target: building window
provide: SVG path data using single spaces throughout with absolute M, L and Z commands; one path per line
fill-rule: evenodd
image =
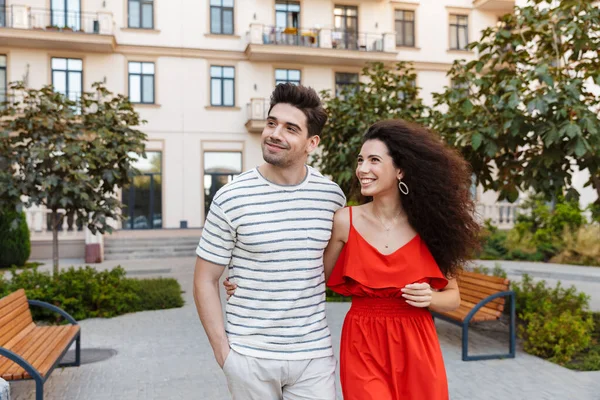
M 4 27 L 8 26 L 6 24 L 7 19 L 6 18 L 6 0 L 0 0 L 0 27 Z
M 62 28 L 67 27 L 77 31 L 81 29 L 81 7 L 80 0 L 51 0 L 51 18 L 50 25 Z
M 153 62 L 129 62 L 128 68 L 129 74 L 129 97 L 131 102 L 136 103 L 153 104 L 155 101 L 155 67 Z
M 55 91 L 63 94 L 73 101 L 78 101 L 81 95 L 83 87 L 83 63 L 81 59 L 61 58 L 52 58 L 51 62 L 52 74 L 52 84 Z
M 300 85 L 301 77 L 301 71 L 293 69 L 275 69 L 275 84 L 277 85 L 281 83 L 291 83 L 296 85 Z
M 122 229 L 157 229 L 162 228 L 163 224 L 162 217 L 162 152 L 158 151 L 146 151 L 146 158 L 141 158 L 134 154 L 130 154 L 135 160 L 132 166 L 139 172 L 134 175 L 130 185 L 125 185 L 122 189 L 122 202 L 125 206 L 123 209 L 123 214 Z
M 0 108 L 3 107 L 3 103 L 7 101 L 7 76 L 6 55 L 0 55 Z
M 471 185 L 469 190 L 473 201 L 477 201 L 478 200 L 477 195 L 477 183 L 478 183 L 476 174 L 473 173 L 471 177 Z
M 357 73 L 343 73 L 335 72 L 335 91 L 336 97 L 343 97 L 343 94 L 346 90 L 352 93 L 356 90 L 358 86 L 359 78 Z
M 451 88 L 461 90 L 468 91 L 469 87 L 469 84 L 466 82 L 462 82 L 452 79 L 451 82 Z
M 211 106 L 235 106 L 235 72 L 234 67 L 220 66 L 211 66 Z
M 400 90 L 398 92 L 398 97 L 401 101 L 410 100 L 412 100 L 411 99 L 407 97 L 407 93 L 404 92 L 406 91 Z M 416 81 L 415 79 L 411 79 L 409 84 L 411 88 L 416 88 Z
M 460 15 L 450 14 L 450 49 L 455 50 L 466 50 L 468 42 L 468 16 L 464 15 Z
M 300 3 L 297 1 L 293 1 L 277 0 L 275 5 L 276 23 L 276 28 L 280 30 L 284 30 L 287 28 L 299 28 L 300 14 Z
M 207 152 L 204 152 L 204 175 L 203 179 L 204 185 L 204 215 L 207 215 L 214 196 L 219 189 L 233 180 L 233 178 L 242 172 L 242 152 Z
M 154 29 L 154 19 L 153 0 L 128 0 L 128 15 L 129 17 L 128 26 L 130 28 Z
M 332 44 L 333 48 L 356 50 L 358 49 L 358 8 L 355 6 L 346 6 L 336 5 L 334 9 L 334 31 L 332 34 Z
M 234 32 L 234 0 L 211 0 L 210 3 L 211 27 L 211 34 L 225 34 L 232 35 Z
M 415 47 L 415 15 L 414 11 L 396 10 L 395 15 L 396 44 L 398 46 Z

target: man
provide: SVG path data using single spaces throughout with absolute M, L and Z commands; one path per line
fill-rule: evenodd
M 288 84 L 279 84 L 273 92 L 266 126 L 262 134 L 262 150 L 265 163 L 241 175 L 218 191 L 211 205 L 197 251 L 194 281 L 194 296 L 199 315 L 214 352 L 216 360 L 223 370 L 234 400 L 308 399 L 315 400 L 335 400 L 335 366 L 330 333 L 325 316 L 325 288 L 323 253 L 331 234 L 333 214 L 347 202 L 340 188 L 306 164 L 308 155 L 317 148 L 327 116 L 314 89 Z M 229 267 L 229 278 L 238 287 L 226 305 L 227 326 L 225 330 L 222 314 L 218 281 L 225 267 Z

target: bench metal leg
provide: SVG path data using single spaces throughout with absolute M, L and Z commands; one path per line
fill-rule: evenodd
M 463 323 L 462 330 L 462 361 L 470 361 L 492 359 L 496 359 L 515 358 L 516 350 L 516 304 L 514 292 L 511 296 L 509 294 L 510 308 L 509 337 L 509 352 L 504 354 L 477 355 L 473 356 L 468 356 L 468 321 Z
M 76 347 L 75 360 L 74 362 L 66 363 L 60 363 L 59 366 L 62 367 L 69 367 L 80 366 L 81 356 L 80 357 L 81 351 L 81 345 L 80 347 L 81 339 L 81 333 L 79 333 L 75 341 Z
M 80 366 L 81 356 L 80 358 L 81 348 L 80 344 L 81 342 L 81 332 L 80 332 L 77 338 L 76 343 L 76 355 L 75 366 Z
M 468 354 L 468 323 L 463 323 L 462 328 L 462 361 L 466 361 L 470 360 Z
M 44 394 L 44 387 L 43 389 L 44 381 L 40 378 L 42 377 L 37 378 L 36 376 L 35 380 L 36 386 L 36 400 L 43 400 Z

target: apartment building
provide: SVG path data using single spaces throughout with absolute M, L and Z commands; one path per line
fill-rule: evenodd
M 7 82 L 23 79 L 30 88 L 52 83 L 56 89 L 74 98 L 100 80 L 112 91 L 128 95 L 146 123 L 141 129 L 148 135 L 147 159 L 139 160 L 138 167 L 143 173 L 131 187 L 123 188 L 121 196 L 127 207 L 127 220 L 117 227 L 121 230 L 200 228 L 215 191 L 240 173 L 261 164 L 260 135 L 265 123 L 269 95 L 276 83 L 293 82 L 335 92 L 358 81 L 360 68 L 368 61 L 392 63 L 398 60 L 412 61 L 417 71 L 417 83 L 427 104 L 432 102 L 432 94 L 451 84 L 445 74 L 455 59 L 475 57 L 466 47 L 467 42 L 477 39 L 481 30 L 496 23 L 500 15 L 512 10 L 516 0 L 210 0 L 176 2 L 157 0 L 0 0 L 0 98 L 6 95 Z M 45 210 L 30 210 L 28 217 L 33 231 L 45 231 Z M 499 210 L 494 195 L 477 193 L 497 218 Z M 84 235 L 75 231 L 72 235 L 74 254 L 81 254 L 79 244 Z M 73 222 L 65 221 L 65 236 Z

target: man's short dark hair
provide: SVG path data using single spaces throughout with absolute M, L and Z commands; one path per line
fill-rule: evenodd
M 296 85 L 291 83 L 279 83 L 276 87 L 271 96 L 269 114 L 275 105 L 281 103 L 289 104 L 299 109 L 305 114 L 307 121 L 308 137 L 320 135 L 327 120 L 327 114 L 322 105 L 320 98 L 314 89 L 300 85 Z

